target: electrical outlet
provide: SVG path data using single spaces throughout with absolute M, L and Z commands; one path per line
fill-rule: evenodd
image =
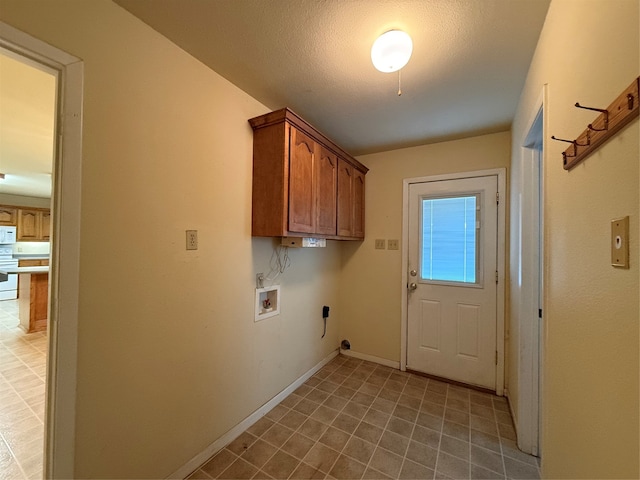
M 186 249 L 189 250 L 197 250 L 198 248 L 198 239 L 197 230 L 186 230 Z
M 388 249 L 391 250 L 398 250 L 399 248 L 399 240 L 395 239 L 389 239 L 388 242 Z
M 375 239 L 375 249 L 385 249 L 385 239 Z

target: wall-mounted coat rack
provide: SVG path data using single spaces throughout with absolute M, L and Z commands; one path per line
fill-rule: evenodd
M 574 140 L 563 139 L 552 136 L 553 140 L 572 143 L 562 154 L 563 158 L 563 168 L 568 171 L 582 161 L 635 118 L 639 116 L 640 110 L 639 103 L 640 77 L 638 77 L 605 109 L 584 106 L 577 102 L 574 107 L 600 112 L 597 118 Z

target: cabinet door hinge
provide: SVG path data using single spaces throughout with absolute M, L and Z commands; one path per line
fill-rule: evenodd
M 539 314 L 539 318 L 542 318 L 543 312 L 542 314 L 542 309 L 539 309 L 538 314 Z
M 495 351 L 495 365 L 498 365 L 498 351 Z
M 499 278 L 499 274 L 497 270 L 496 269 L 495 276 L 495 280 L 496 284 L 498 284 Z
M 496 203 L 499 204 L 500 199 L 499 192 L 496 192 Z

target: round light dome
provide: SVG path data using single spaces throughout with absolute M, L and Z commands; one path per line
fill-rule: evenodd
M 377 70 L 387 73 L 393 72 L 399 70 L 405 66 L 409 60 L 412 53 L 412 41 L 410 36 L 405 32 L 398 30 L 391 30 L 378 37 L 374 43 L 371 50 L 371 57 L 373 64 Z

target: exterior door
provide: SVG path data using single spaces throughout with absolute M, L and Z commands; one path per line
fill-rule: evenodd
M 407 368 L 445 378 L 495 390 L 497 354 L 496 346 L 497 318 L 497 246 L 498 211 L 497 206 L 498 176 L 492 175 L 479 177 L 416 183 L 409 186 L 408 316 L 407 329 Z

